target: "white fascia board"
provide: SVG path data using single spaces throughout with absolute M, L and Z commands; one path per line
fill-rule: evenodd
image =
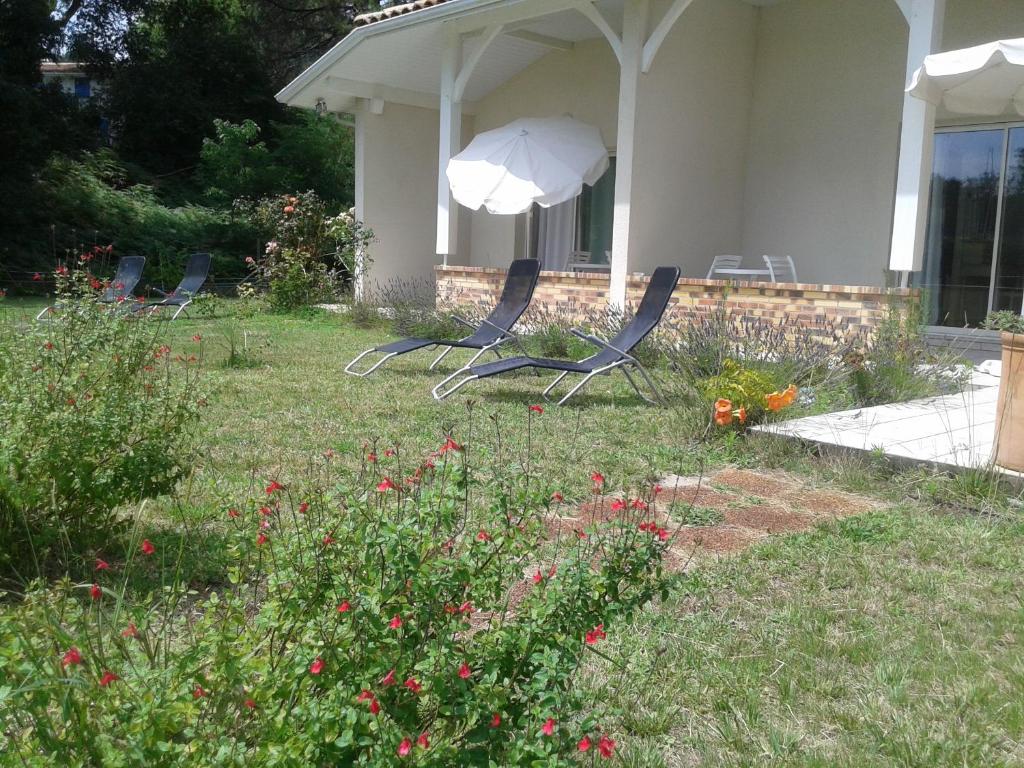
M 503 6 L 508 5 L 509 0 L 450 0 L 439 5 L 405 14 L 356 28 L 340 41 L 276 94 L 276 100 L 290 105 L 306 87 L 310 86 L 334 64 L 341 59 L 367 38 L 396 31 L 407 27 L 456 17 L 471 9 L 475 10 L 493 6 Z

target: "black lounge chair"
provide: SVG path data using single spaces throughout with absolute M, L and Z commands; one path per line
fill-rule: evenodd
M 186 267 L 184 276 L 176 288 L 171 293 L 165 293 L 159 289 L 152 289 L 164 297 L 161 301 L 148 303 L 138 308 L 139 310 L 156 311 L 166 307 L 178 307 L 170 320 L 176 319 L 182 313 L 198 294 L 208 278 L 211 264 L 211 255 L 207 253 L 194 253 L 190 257 Z
M 594 355 L 578 362 L 544 358 L 517 357 L 469 367 L 468 375 L 446 391 L 442 390 L 459 372 L 448 377 L 433 389 L 434 399 L 444 399 L 471 381 L 525 368 L 559 370 L 559 376 L 542 392 L 545 398 L 570 373 L 582 374 L 584 378 L 557 402 L 561 406 L 595 376 L 620 368 L 642 400 L 655 404 L 664 404 L 664 400 L 650 376 L 631 352 L 661 321 L 679 279 L 680 271 L 678 267 L 658 267 L 654 272 L 635 315 L 628 325 L 610 342 L 577 329 L 572 330 L 573 334 L 602 348 Z M 644 380 L 654 395 L 653 401 L 643 393 L 629 371 L 632 367 Z
M 146 260 L 144 256 L 126 256 L 120 258 L 114 277 L 98 300 L 104 303 L 119 303 L 128 300 L 141 279 Z M 53 305 L 45 308 L 35 318 L 39 321 L 45 315 L 54 311 L 58 305 Z
M 498 347 L 510 341 L 519 344 L 518 339 L 510 330 L 519 319 L 531 301 L 540 272 L 540 261 L 533 259 L 514 260 L 510 266 L 499 302 L 492 312 L 478 326 L 456 315 L 453 319 L 473 330 L 472 334 L 459 340 L 445 340 L 409 338 L 369 349 L 361 353 L 346 366 L 344 372 L 358 376 L 367 376 L 393 357 L 416 350 L 431 347 L 444 347 L 442 351 L 427 369 L 432 371 L 453 348 L 461 348 L 478 350 L 471 360 L 456 373 L 464 371 L 486 352 L 493 351 L 500 357 Z M 359 372 L 354 368 L 362 358 L 372 353 L 379 353 L 385 355 L 367 370 Z

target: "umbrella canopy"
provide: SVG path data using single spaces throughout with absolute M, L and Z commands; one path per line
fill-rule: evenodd
M 510 215 L 526 212 L 534 202 L 546 208 L 571 200 L 581 193 L 584 184 L 593 185 L 607 170 L 609 163 L 608 154 L 598 128 L 567 117 L 545 119 L 527 118 L 516 120 L 502 127 L 477 135 L 461 153 L 451 159 L 446 170 L 453 196 L 462 205 L 475 210 L 483 206 L 491 213 Z
M 925 58 L 923 66 L 916 71 L 907 92 L 935 105 L 943 105 L 952 112 L 990 116 L 1001 115 L 1011 109 L 1024 116 L 1024 38 L 994 42 L 969 48 L 930 55 Z

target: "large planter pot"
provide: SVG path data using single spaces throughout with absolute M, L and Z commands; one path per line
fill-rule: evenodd
M 996 418 L 995 459 L 997 464 L 1008 469 L 1024 472 L 1024 335 L 1005 332 L 1001 336 L 1002 346 L 1002 367 Z

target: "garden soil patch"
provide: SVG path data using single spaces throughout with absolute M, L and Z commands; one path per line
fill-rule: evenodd
M 661 481 L 661 491 L 647 512 L 635 510 L 628 504 L 625 510 L 612 510 L 613 502 L 622 497 L 611 495 L 595 497 L 577 507 L 563 506 L 546 520 L 550 536 L 575 536 L 575 531 L 618 518 L 633 521 L 643 519 L 654 520 L 671 532 L 665 563 L 669 569 L 682 570 L 709 558 L 716 558 L 736 553 L 772 535 L 799 533 L 814 528 L 818 523 L 864 513 L 879 507 L 879 503 L 870 498 L 833 490 L 813 488 L 803 479 L 786 473 L 727 468 L 701 478 L 670 476 Z M 679 526 L 679 505 L 690 505 L 722 512 L 722 522 L 713 525 Z M 667 514 L 672 505 L 673 515 Z

